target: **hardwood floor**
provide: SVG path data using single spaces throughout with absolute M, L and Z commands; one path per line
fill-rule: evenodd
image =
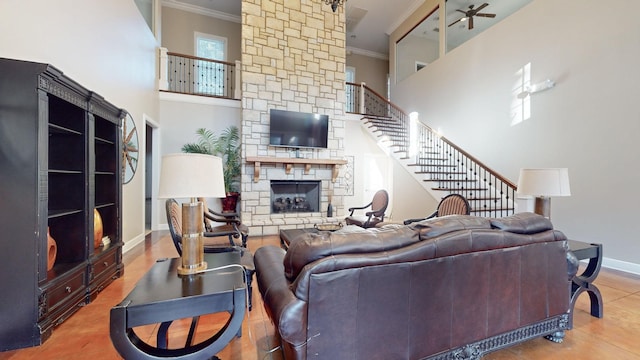
M 640 359 L 640 277 L 603 268 L 595 282 L 602 294 L 604 302 L 604 317 L 600 319 L 589 316 L 589 296 L 583 293 L 578 300 L 574 314 L 574 328 L 568 332 L 563 343 L 557 344 L 544 339 L 535 339 L 513 347 L 489 354 L 483 358 L 493 360 L 512 359 L 623 359 L 627 360 Z M 45 359 L 121 359 L 109 339 L 109 312 L 111 307 L 119 303 L 133 288 L 138 280 L 158 258 L 178 256 L 166 230 L 149 234 L 144 244 L 130 251 L 124 256 L 125 274 L 101 292 L 97 299 L 84 307 L 53 331 L 52 336 L 42 346 L 0 353 L 0 360 Z M 242 337 L 235 339 L 217 355 L 221 360 L 276 360 L 282 358 L 276 347 L 273 335 L 274 329 L 265 312 L 256 285 L 253 291 L 253 310 L 246 315 L 243 325 Z M 172 339 L 170 346 L 183 342 L 190 322 L 186 320 L 172 325 L 170 335 Z M 200 319 L 199 332 L 213 331 L 219 323 L 225 319 L 223 314 L 216 314 Z M 248 247 L 253 250 L 265 245 L 278 245 L 279 240 L 276 236 L 250 237 Z M 154 344 L 156 326 L 136 328 L 136 334 Z

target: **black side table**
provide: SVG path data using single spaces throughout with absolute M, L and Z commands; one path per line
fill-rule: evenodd
M 224 348 L 240 331 L 245 312 L 246 301 L 245 294 L 246 288 L 244 272 L 240 264 L 240 252 L 223 252 L 203 254 L 210 269 L 226 266 L 232 267 L 193 275 L 179 276 L 176 271 L 181 258 L 164 259 L 158 260 L 149 271 L 138 282 L 136 286 L 122 302 L 111 309 L 110 318 L 110 336 L 115 348 L 126 359 L 209 359 Z M 166 349 L 166 330 L 173 320 L 185 318 L 197 318 L 201 315 L 217 312 L 229 312 L 230 316 L 228 321 L 219 332 L 207 340 L 194 345 L 188 340 L 184 348 L 176 349 Z M 133 327 L 158 323 L 163 323 L 158 334 L 158 341 L 155 347 L 142 341 L 134 332 Z
M 580 274 L 575 276 L 572 281 L 571 292 L 571 301 L 570 305 L 571 315 L 569 318 L 569 329 L 573 328 L 573 314 L 576 301 L 580 294 L 585 291 L 589 294 L 591 307 L 590 312 L 593 317 L 603 318 L 603 303 L 601 294 L 599 290 L 593 283 L 597 276 L 600 270 L 602 262 L 602 244 L 587 243 L 573 240 L 568 240 L 569 247 L 579 261 L 589 259 L 586 269 Z

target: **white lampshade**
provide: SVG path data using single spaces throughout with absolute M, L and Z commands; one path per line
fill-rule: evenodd
M 197 197 L 212 198 L 224 198 L 226 195 L 225 191 L 223 174 L 222 159 L 212 155 L 189 153 L 176 153 L 163 156 L 160 175 L 159 198 L 193 198 Z
M 530 168 L 528 169 L 521 169 L 518 182 L 517 189 L 518 194 L 523 195 L 542 196 L 546 197 L 565 196 L 571 196 L 570 189 L 568 172 L 568 168 L 542 168 L 534 169 Z

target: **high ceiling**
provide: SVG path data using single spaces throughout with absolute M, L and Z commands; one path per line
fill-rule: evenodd
M 336 11 L 346 11 L 346 22 L 347 30 L 346 39 L 347 47 L 354 51 L 359 51 L 373 56 L 386 57 L 389 52 L 389 35 L 412 13 L 426 0 L 347 0 L 346 4 Z M 469 38 L 501 20 L 532 0 L 486 0 L 488 4 L 481 12 L 486 13 L 496 13 L 496 18 L 475 17 L 474 30 L 468 31 L 468 23 L 461 21 L 448 28 L 451 35 L 459 38 L 455 43 L 461 43 L 461 38 Z M 163 0 L 163 4 L 172 4 L 185 7 L 194 11 L 203 11 L 228 20 L 240 21 L 241 5 L 241 0 Z M 456 10 L 468 10 L 471 4 L 476 8 L 482 5 L 485 1 L 471 0 L 448 0 L 446 20 L 448 25 L 463 17 L 463 13 Z M 437 21 L 430 23 L 425 23 L 422 30 L 423 36 L 433 37 L 437 36 Z M 330 5 L 325 5 L 327 11 L 331 11 Z M 325 0 L 314 0 L 322 2 Z

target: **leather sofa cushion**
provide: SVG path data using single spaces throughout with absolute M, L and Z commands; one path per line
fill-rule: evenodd
M 404 225 L 393 224 L 378 228 L 369 228 L 365 229 L 355 226 L 346 226 L 339 230 L 334 232 L 306 233 L 299 236 L 290 245 L 283 260 L 287 279 L 293 281 L 307 264 L 329 256 L 345 254 L 362 254 L 393 250 L 420 241 L 414 230 Z
M 416 230 L 419 234 L 421 240 L 436 237 L 448 233 L 460 230 L 485 229 L 492 229 L 490 219 L 475 216 L 465 215 L 448 215 L 450 216 L 445 216 L 428 219 L 413 223 L 409 227 Z
M 534 234 L 553 229 L 553 226 L 550 220 L 538 214 L 528 212 L 524 212 L 501 218 L 491 219 L 491 224 L 493 228 L 509 232 L 520 234 Z
M 433 245 L 437 250 L 430 256 L 443 256 L 483 249 L 513 246 L 532 240 L 536 242 L 561 237 L 547 230 L 554 230 L 551 222 L 542 216 L 532 213 L 520 213 L 506 217 L 493 219 L 468 215 L 453 215 L 433 218 L 414 223 L 408 226 L 397 224 L 391 224 L 378 228 L 369 228 L 365 229 L 351 225 L 334 232 L 306 233 L 299 236 L 290 245 L 284 258 L 285 276 L 292 282 L 296 279 L 306 265 L 320 259 L 330 256 L 349 254 L 368 254 L 395 250 L 416 243 L 432 239 L 437 240 Z M 506 233 L 531 236 L 534 238 L 506 237 Z M 474 233 L 481 234 L 475 242 L 470 241 Z M 502 235 L 494 232 L 496 229 L 506 231 Z

